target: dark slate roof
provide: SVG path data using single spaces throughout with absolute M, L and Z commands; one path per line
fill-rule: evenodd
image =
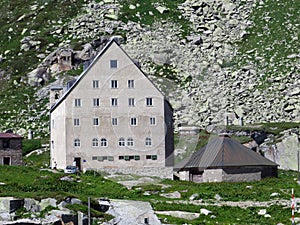
M 0 138 L 22 138 L 22 136 L 12 133 L 0 133 Z
M 226 135 L 215 137 L 210 140 L 207 145 L 202 148 L 175 166 L 175 170 L 185 170 L 193 168 L 201 171 L 207 168 L 229 167 L 236 166 L 278 166 L 277 164 L 248 148 L 243 145 L 242 144 Z

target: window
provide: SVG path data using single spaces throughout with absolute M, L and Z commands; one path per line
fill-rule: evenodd
M 93 118 L 93 125 L 95 126 L 99 126 L 100 122 L 99 123 L 99 118 Z
M 96 107 L 100 106 L 100 99 L 98 98 L 94 98 L 93 101 L 93 106 Z
M 111 80 L 111 88 L 115 89 L 118 88 L 118 81 L 116 80 Z
M 146 98 L 146 105 L 148 106 L 152 106 L 153 104 L 152 98 Z
M 114 157 L 112 156 L 108 156 L 108 161 L 114 161 Z
M 75 107 L 80 107 L 81 105 L 81 99 L 76 98 L 74 103 Z
M 128 88 L 134 88 L 134 80 L 128 80 Z
M 118 106 L 118 99 L 116 98 L 112 98 L 111 101 L 111 105 L 114 106 Z
M 140 160 L 140 156 L 139 155 L 135 155 L 134 158 L 134 160 Z
M 4 149 L 9 148 L 10 148 L 10 140 L 8 139 L 9 140 L 4 139 L 3 142 L 3 147 Z
M 76 138 L 74 141 L 74 147 L 80 147 L 80 139 Z
M 101 145 L 102 147 L 106 147 L 108 144 L 106 139 L 105 138 L 101 138 Z
M 145 140 L 145 145 L 147 146 L 151 146 L 152 145 L 152 141 L 151 138 L 147 137 Z
M 112 118 L 112 125 L 116 126 L 117 124 L 118 126 L 118 119 L 116 118 Z
M 133 146 L 134 144 L 133 138 L 128 138 L 127 141 L 127 146 Z
M 119 141 L 119 146 L 121 147 L 125 146 L 125 139 L 124 138 L 120 138 Z
M 110 68 L 117 68 L 118 64 L 117 60 L 110 60 Z
M 157 160 L 157 155 L 146 155 L 146 159 Z
M 93 138 L 92 141 L 92 147 L 98 147 L 99 145 L 98 139 L 97 138 Z
M 93 80 L 92 86 L 94 87 L 92 88 L 99 88 L 99 80 Z
M 137 118 L 133 117 L 134 118 L 130 118 L 130 125 L 135 126 L 137 125 Z
M 155 117 L 150 117 L 150 125 L 155 125 L 156 123 Z
M 74 118 L 74 126 L 79 126 L 80 125 L 80 121 L 79 118 Z
M 129 98 L 128 101 L 128 105 L 130 106 L 134 106 L 135 104 L 134 98 Z

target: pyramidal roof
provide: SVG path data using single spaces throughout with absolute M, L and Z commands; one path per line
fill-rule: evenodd
M 270 160 L 264 157 L 258 153 L 246 147 L 237 141 L 231 138 L 227 135 L 222 135 L 212 138 L 208 143 L 208 144 L 196 152 L 186 159 L 181 162 L 176 166 L 177 170 L 182 170 L 190 168 L 197 168 L 201 171 L 207 168 L 230 167 L 235 166 L 278 166 L 277 164 Z

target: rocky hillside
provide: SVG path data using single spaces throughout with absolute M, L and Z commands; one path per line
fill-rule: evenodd
M 224 124 L 224 118 L 228 118 L 228 123 L 238 124 L 241 119 L 247 124 L 267 122 L 300 121 L 300 115 L 300 73 L 300 46 L 298 38 L 300 31 L 300 2 L 296 0 L 284 0 L 279 2 L 275 0 L 192 0 L 169 1 L 153 0 L 143 3 L 137 0 L 120 0 L 74 1 L 27 0 L 25 5 L 18 1 L 0 3 L 1 12 L 0 21 L 2 35 L 0 42 L 0 130 L 12 128 L 22 133 L 30 129 L 43 136 L 48 134 L 48 91 L 51 84 L 62 84 L 78 75 L 82 70 L 82 65 L 94 57 L 109 37 L 117 36 L 122 46 L 132 58 L 140 63 L 141 67 L 166 95 L 174 108 L 176 125 L 181 124 L 197 125 L 204 128 L 209 124 Z M 56 62 L 64 51 L 74 55 L 75 61 L 63 66 Z

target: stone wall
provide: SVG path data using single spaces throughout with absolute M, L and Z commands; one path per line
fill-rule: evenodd
M 130 167 L 126 168 L 103 168 L 97 169 L 97 172 L 103 172 L 111 174 L 115 174 L 119 173 L 124 174 L 132 174 L 142 176 L 146 176 L 159 177 L 165 179 L 173 179 L 173 167 L 167 167 L 159 168 L 151 167 L 139 168 Z M 92 169 L 86 169 L 86 171 L 90 170 L 94 170 Z
M 5 161 L 4 158 L 9 158 L 9 165 L 22 165 L 22 150 L 18 150 L 9 149 L 5 150 L 0 150 L 0 165 L 6 164 L 3 162 Z
M 204 170 L 203 177 L 203 182 L 225 182 L 223 181 L 230 182 L 249 181 L 257 181 L 261 179 L 261 172 L 252 172 L 242 173 L 242 171 L 241 171 L 238 173 L 226 173 L 224 170 L 220 169 L 207 169 L 209 170 Z

